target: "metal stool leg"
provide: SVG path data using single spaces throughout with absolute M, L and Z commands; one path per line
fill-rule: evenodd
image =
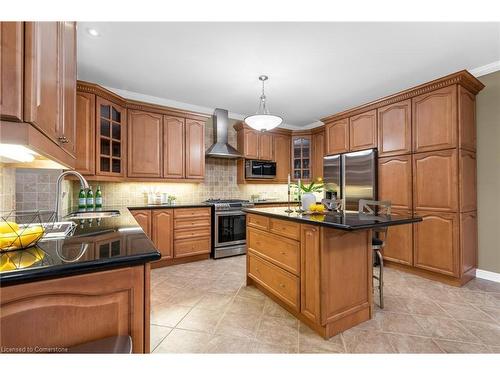
M 380 268 L 378 282 L 379 280 L 379 304 L 381 309 L 385 308 L 384 307 L 383 298 L 383 273 L 384 269 L 383 258 L 380 250 L 376 250 L 376 253 L 379 259 L 379 270 Z

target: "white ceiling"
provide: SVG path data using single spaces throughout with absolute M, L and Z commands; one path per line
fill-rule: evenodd
M 326 116 L 459 70 L 477 68 L 500 60 L 500 23 L 200 23 L 80 22 L 78 26 L 78 79 L 95 82 L 106 86 L 209 108 L 221 107 L 244 117 L 257 111 L 260 83 L 257 78 L 261 73 L 271 76 L 265 88 L 271 113 L 282 115 L 285 123 L 294 126 L 304 126 Z M 101 35 L 96 38 L 86 33 L 89 27 L 97 29 Z

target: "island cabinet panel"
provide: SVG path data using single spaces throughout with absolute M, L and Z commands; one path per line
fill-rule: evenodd
M 128 110 L 128 162 L 127 175 L 130 177 L 148 177 L 157 178 L 161 177 L 162 169 L 162 157 L 161 153 L 162 141 L 162 115 L 143 111 L 133 110 Z
M 411 100 L 406 100 L 383 107 L 378 109 L 378 155 L 381 157 L 406 154 L 410 154 L 412 149 L 411 142 Z
M 373 148 L 377 148 L 377 114 L 376 110 L 372 110 L 349 118 L 349 147 L 350 151 L 355 151 Z
M 272 159 L 276 162 L 276 175 L 275 182 L 287 182 L 288 174 L 290 174 L 291 147 L 291 140 L 290 136 L 285 135 L 275 134 L 273 137 L 273 153 L 274 155 Z
M 247 226 L 265 230 L 267 231 L 269 228 L 269 218 L 261 215 L 247 214 L 246 218 L 247 222 Z M 258 207 L 262 207 L 261 205 Z
M 321 239 L 322 247 L 320 263 L 321 271 L 321 321 L 322 325 L 333 324 L 333 328 L 330 328 L 330 335 L 332 329 L 340 331 L 346 329 L 342 324 L 349 324 L 341 320 L 350 315 L 353 320 L 360 318 L 359 322 L 369 319 L 371 310 L 372 292 L 372 261 L 371 230 L 362 231 L 346 232 L 328 228 L 321 228 Z M 350 320 L 350 326 L 357 324 Z
M 447 150 L 416 154 L 413 155 L 413 188 L 414 210 L 424 210 L 450 212 L 458 212 L 458 163 L 457 150 Z
M 268 161 L 273 159 L 274 152 L 273 151 L 273 135 L 269 133 L 262 133 L 260 134 L 259 135 L 259 159 Z
M 180 117 L 164 116 L 163 119 L 163 177 L 168 178 L 184 178 L 185 174 L 185 119 Z
M 54 141 L 58 143 L 58 138 L 61 127 L 62 116 L 61 115 L 62 105 L 61 74 L 62 68 L 59 63 L 62 35 L 61 22 L 25 22 L 25 50 L 24 105 L 24 120 L 33 124 Z
M 78 125 L 76 129 L 76 143 L 75 147 L 77 156 L 75 169 L 84 175 L 95 175 L 95 95 L 93 94 L 82 92 L 76 92 L 76 124 Z
M 320 229 L 316 226 L 301 224 L 301 252 L 300 256 L 301 260 L 301 307 L 300 311 L 310 320 L 318 324 L 320 323 L 320 301 L 321 297 L 320 290 Z
M 349 121 L 347 118 L 341 120 L 326 124 L 325 126 L 326 148 L 326 154 L 330 155 L 348 152 L 349 150 Z
M 291 221 L 272 218 L 269 221 L 269 231 L 295 240 L 300 240 L 300 224 Z
M 295 311 L 300 311 L 300 281 L 298 277 L 267 261 L 251 253 L 247 254 L 248 260 L 248 276 L 261 285 Z
M 144 265 L 113 270 L 3 287 L 2 286 L 0 313 L 0 347 L 16 347 L 67 348 L 110 336 L 123 335 L 131 335 L 134 353 L 144 353 L 149 346 L 144 341 L 150 326 L 145 326 L 145 311 L 149 311 L 149 301 L 145 295 L 145 276 Z
M 395 208 L 412 209 L 412 160 L 411 155 L 402 155 L 400 156 L 396 156 L 380 158 L 378 160 L 378 196 L 380 200 L 387 200 L 392 202 L 392 207 Z
M 476 160 L 476 153 L 468 151 L 462 150 L 460 151 L 459 174 L 460 206 L 460 211 L 463 212 L 475 211 L 477 208 L 477 184 L 476 169 L 477 165 Z
M 248 228 L 247 234 L 248 250 L 286 270 L 296 275 L 300 275 L 300 243 L 296 241 L 256 229 L 252 228 Z
M 136 221 L 146 234 L 147 236 L 151 238 L 151 210 L 132 210 L 131 213 Z
M 162 259 L 169 259 L 173 257 L 173 209 L 156 209 L 151 211 L 151 219 L 152 223 L 151 238 L 157 249 L 161 254 Z
M 412 99 L 412 118 L 413 140 L 413 152 L 420 152 L 457 147 L 457 85 L 452 85 L 434 91 L 417 96 Z
M 23 86 L 24 30 L 24 24 L 21 22 L 0 22 L 0 118 L 4 120 L 15 121 L 23 121 Z
M 325 135 L 324 131 L 322 132 L 316 133 L 312 135 L 312 178 L 323 177 L 323 159 L 325 155 Z
M 205 123 L 201 121 L 189 119 L 186 119 L 185 128 L 185 145 L 186 149 L 185 160 L 185 177 L 189 179 L 203 179 L 205 175 Z
M 459 215 L 454 213 L 433 212 L 423 211 L 417 211 L 415 215 L 423 217 L 423 221 L 414 224 L 414 265 L 415 267 L 455 277 L 459 277 Z
M 458 108 L 459 133 L 459 142 L 461 148 L 472 151 L 476 151 L 476 123 L 475 100 L 475 96 L 466 89 L 459 85 L 458 90 L 458 102 L 459 110 Z
M 387 260 L 402 264 L 409 265 L 409 266 L 413 265 L 413 226 L 409 224 L 407 225 L 392 226 L 388 227 L 387 236 L 385 240 L 385 245 L 382 251 L 384 260 Z M 396 215 L 411 216 L 413 211 L 409 210 L 393 209 L 391 214 Z

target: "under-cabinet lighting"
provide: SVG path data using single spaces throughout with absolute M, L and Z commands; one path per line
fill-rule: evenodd
M 38 154 L 23 145 L 9 144 L 0 144 L 0 157 L 3 162 L 33 162 L 35 158 Z
M 100 34 L 96 29 L 92 28 L 87 28 L 87 32 L 90 36 L 95 37 L 99 37 L 100 35 Z

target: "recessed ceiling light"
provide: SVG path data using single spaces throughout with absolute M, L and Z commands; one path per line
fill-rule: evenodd
M 90 36 L 95 37 L 99 37 L 100 35 L 100 34 L 96 29 L 92 28 L 87 28 L 87 31 Z

